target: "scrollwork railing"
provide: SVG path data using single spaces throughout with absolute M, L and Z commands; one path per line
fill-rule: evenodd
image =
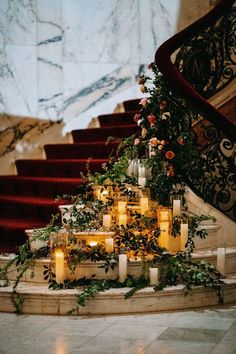
M 212 106 L 206 100 L 226 87 L 236 76 L 236 26 L 234 0 L 222 0 L 211 12 L 163 44 L 156 52 L 155 60 L 159 69 L 163 74 L 193 107 L 197 109 L 202 118 L 193 126 L 197 152 L 196 157 L 192 162 L 192 167 L 186 177 L 187 184 L 201 197 L 232 219 L 236 220 L 236 173 L 235 162 L 236 122 L 229 119 Z

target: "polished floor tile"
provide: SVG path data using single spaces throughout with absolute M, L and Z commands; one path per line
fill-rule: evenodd
M 26 315 L 20 315 L 0 313 L 0 354 L 120 354 L 236 354 L 236 306 L 224 306 L 210 309 L 160 313 L 143 315 L 99 316 L 95 317 Z

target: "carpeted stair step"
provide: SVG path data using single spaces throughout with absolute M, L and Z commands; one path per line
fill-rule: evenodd
M 140 110 L 142 107 L 139 103 L 141 99 L 134 99 L 132 100 L 127 100 L 123 102 L 123 105 L 125 112 L 132 111 L 140 111 Z
M 121 113 L 116 113 L 103 115 L 99 115 L 98 118 L 101 127 L 108 126 L 126 125 L 130 125 L 134 123 L 134 117 L 136 113 L 137 112 L 123 112 Z
M 65 203 L 65 201 L 61 200 L 56 201 L 52 198 L 46 198 L 31 196 L 4 195 L 0 195 L 0 217 L 6 217 L 10 215 L 13 217 L 19 217 L 32 219 L 36 219 L 49 222 L 52 214 L 57 214 L 59 211 L 58 206 Z
M 92 128 L 84 130 L 85 129 L 80 129 L 72 131 L 72 135 L 74 143 L 87 142 L 106 142 L 108 137 L 116 137 L 121 138 L 128 137 L 134 134 L 139 131 L 137 124 L 130 124 L 132 125 L 122 126 L 106 127 L 96 128 Z
M 117 149 L 118 143 L 111 143 L 107 144 L 104 142 L 98 142 L 94 143 L 85 143 L 63 144 L 48 144 L 44 146 L 45 151 L 47 159 L 70 159 L 91 158 L 89 157 L 96 158 L 104 158 L 109 157 L 109 155 Z
M 16 160 L 16 165 L 17 171 L 20 176 L 31 176 L 40 177 L 38 176 L 47 177 L 57 177 L 78 178 L 82 176 L 80 172 L 87 173 L 87 164 L 89 160 L 89 167 L 90 171 L 94 171 L 103 172 L 102 164 L 106 163 L 110 160 L 106 159 L 90 159 L 92 160 L 84 159 L 73 159 L 69 160 L 63 159 L 50 159 L 44 160 L 32 159 L 24 160 Z
M 35 177 L 19 176 L 15 175 L 13 176 L 0 176 L 0 187 L 1 195 L 30 195 L 55 198 L 56 196 L 66 194 L 75 195 L 78 187 L 84 181 L 80 178 L 71 178 Z
M 25 231 L 25 230 L 30 229 L 38 228 L 46 226 L 47 222 L 38 220 L 30 219 L 28 216 L 26 219 L 22 218 L 15 218 L 11 216 L 5 217 L 7 218 L 0 217 L 0 252 L 15 252 L 18 246 L 22 245 L 26 241 L 27 237 Z

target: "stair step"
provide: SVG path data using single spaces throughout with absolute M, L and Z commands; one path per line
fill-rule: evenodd
M 57 201 L 51 198 L 46 198 L 31 196 L 24 196 L 8 195 L 2 196 L 0 194 L 0 216 L 5 217 L 10 214 L 12 217 L 21 216 L 25 218 L 27 217 L 30 219 L 37 219 L 49 222 L 52 214 L 57 214 L 59 211 L 58 206 L 65 203 L 61 200 Z
M 72 159 L 68 160 L 64 159 L 49 159 L 45 160 L 31 159 L 26 160 L 18 160 L 15 162 L 16 164 L 17 171 L 20 176 L 30 176 L 65 177 L 69 178 L 70 177 L 77 178 L 81 177 L 81 172 L 86 173 L 87 171 L 87 164 L 89 160 L 89 167 L 90 171 L 102 172 L 102 164 L 106 163 L 110 160 L 106 159 L 90 159 L 92 160 L 85 159 Z
M 68 194 L 72 195 L 77 193 L 77 186 L 85 182 L 80 178 L 64 178 L 42 177 L 29 177 L 21 176 L 15 175 L 17 176 L 0 176 L 0 189 L 2 195 L 32 195 L 44 197 L 50 197 L 54 198 L 59 195 Z
M 99 115 L 98 118 L 99 122 L 102 127 L 107 126 L 127 125 L 130 125 L 134 123 L 134 117 L 137 112 L 136 111 L 132 112 L 134 111 L 130 112 L 114 113 L 113 114 Z
M 74 143 L 87 142 L 106 142 L 108 137 L 110 136 L 115 137 L 122 138 L 130 136 L 136 133 L 139 129 L 137 125 L 135 124 L 130 124 L 132 125 L 123 126 L 119 126 L 107 127 L 84 129 L 76 130 L 72 131 L 72 135 Z
M 92 143 L 85 143 L 63 144 L 48 144 L 44 146 L 46 157 L 50 159 L 69 159 L 90 158 L 90 157 L 97 158 L 101 158 L 108 157 L 112 152 L 116 150 L 118 143 L 111 143 L 107 144 L 104 142 L 94 142 L 96 143 L 90 142 Z
M 138 111 L 140 110 L 142 106 L 139 103 L 141 99 L 142 98 L 138 99 L 127 100 L 123 102 L 123 105 L 125 112 L 132 111 Z
M 38 228 L 46 226 L 48 222 L 26 218 L 17 218 L 9 217 L 5 218 L 0 216 L 0 248 L 1 252 L 15 252 L 18 246 L 19 246 L 26 242 L 27 238 L 25 231 L 27 229 L 31 229 Z

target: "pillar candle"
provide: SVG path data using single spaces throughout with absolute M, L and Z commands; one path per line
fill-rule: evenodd
M 125 214 L 126 212 L 126 203 L 127 205 L 126 201 L 118 201 L 118 213 L 121 214 Z
M 138 177 L 138 184 L 141 185 L 139 186 L 143 188 L 145 186 L 146 182 L 146 178 L 144 177 Z
M 105 242 L 106 252 L 111 253 L 113 252 L 114 248 L 113 238 L 109 238 L 105 240 Z
M 140 200 L 140 204 L 141 214 L 144 215 L 146 211 L 147 212 L 149 209 L 149 201 L 148 197 L 141 197 Z
M 64 282 L 64 254 L 63 252 L 58 250 L 58 251 L 55 252 L 55 266 L 56 282 L 59 283 L 59 284 Z
M 226 252 L 225 248 L 218 248 L 217 251 L 217 263 L 216 267 L 219 272 L 223 275 L 225 275 L 225 260 Z
M 181 251 L 185 251 L 186 250 L 185 246 L 187 242 L 188 238 L 188 224 L 182 224 L 181 222 L 180 229 L 181 245 Z
M 160 247 L 165 247 L 163 248 L 169 249 L 170 245 L 170 239 L 169 226 L 170 228 L 169 222 L 165 221 L 161 222 L 160 221 L 159 227 L 160 225 L 160 234 L 158 238 L 158 243 Z
M 173 200 L 173 217 L 175 216 L 179 216 L 181 212 L 180 205 L 180 200 Z
M 126 254 L 122 254 L 120 255 L 119 256 L 119 282 L 121 282 L 121 283 L 125 281 L 127 277 L 127 256 Z
M 105 228 L 109 228 L 111 225 L 111 215 L 107 214 L 104 214 L 103 217 L 103 225 Z
M 119 226 L 123 225 L 124 226 L 128 225 L 127 224 L 127 214 L 119 214 Z
M 160 282 L 158 281 L 159 279 L 159 272 L 158 268 L 149 268 L 150 276 L 150 285 L 156 285 Z

